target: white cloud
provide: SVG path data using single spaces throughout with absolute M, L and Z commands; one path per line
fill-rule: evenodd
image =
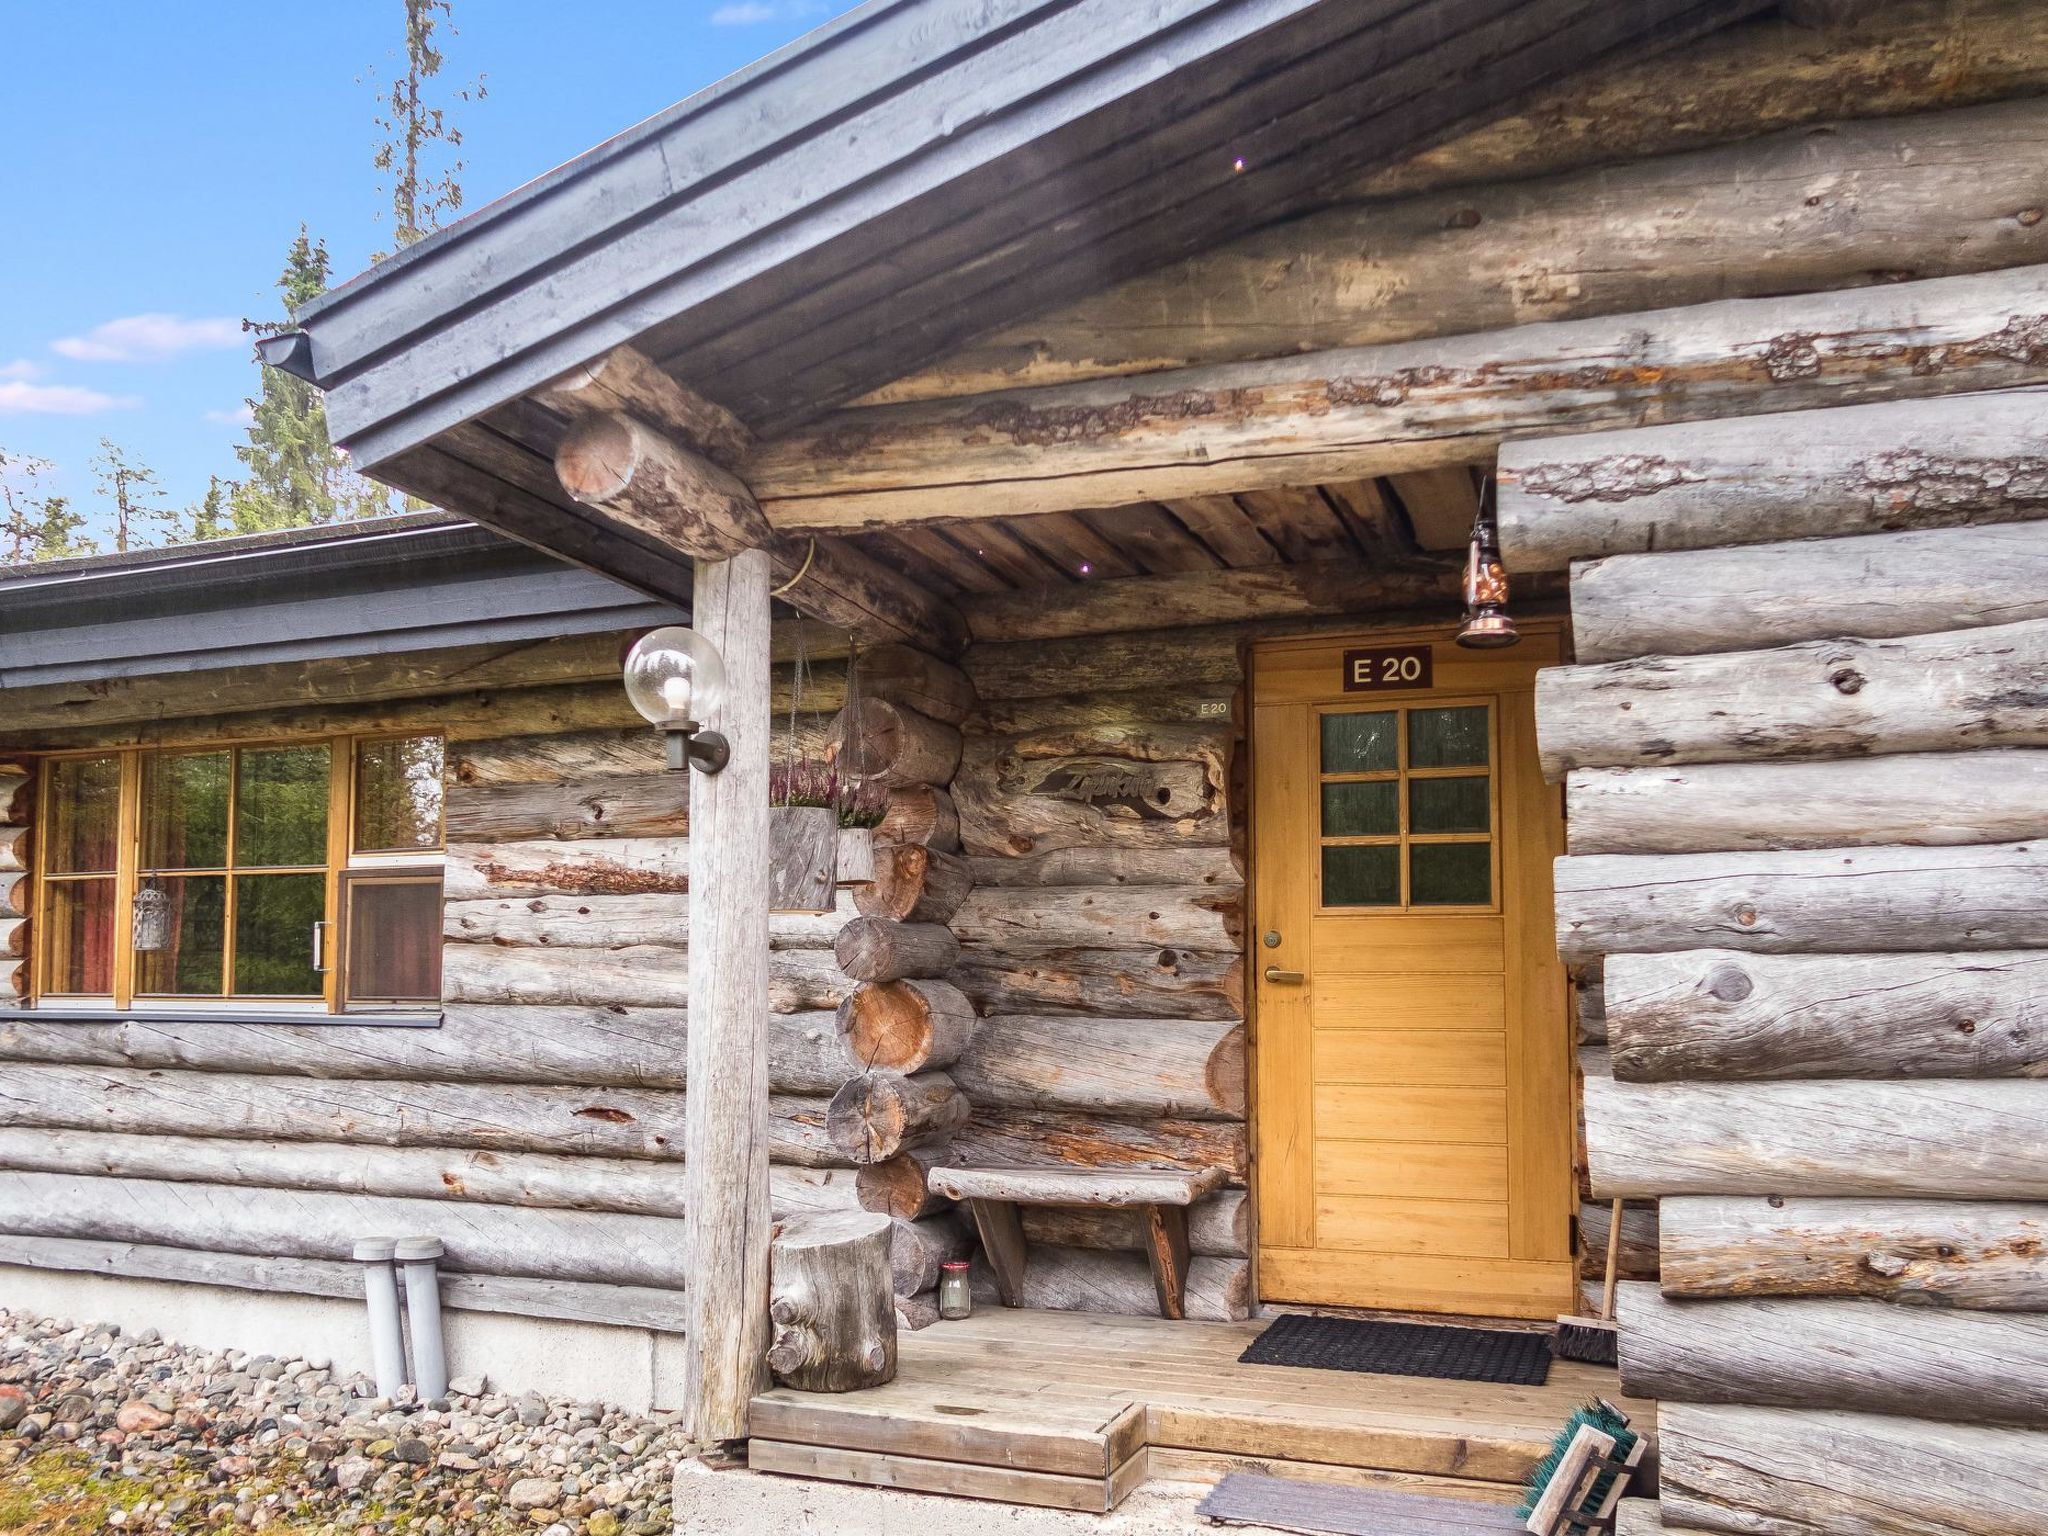
M 204 419 L 211 423 L 227 425 L 246 426 L 253 424 L 254 418 L 254 409 L 248 402 L 244 401 L 240 406 L 229 410 L 211 409 L 204 412 Z
M 20 377 L 0 379 L 0 415 L 15 414 L 92 415 L 106 410 L 131 407 L 141 403 L 133 397 L 113 396 L 98 390 L 75 386 L 34 384 Z
M 0 382 L 15 381 L 28 381 L 37 378 L 44 371 L 39 365 L 28 359 L 23 358 L 0 366 Z
M 827 7 L 822 0 L 734 0 L 715 9 L 709 17 L 710 25 L 724 27 L 756 25 L 778 20 L 795 20 L 825 14 Z
M 187 351 L 223 349 L 243 344 L 241 321 L 233 317 L 188 318 L 162 312 L 119 318 L 100 325 L 83 336 L 62 338 L 50 344 L 53 352 L 78 361 L 131 362 L 162 360 Z

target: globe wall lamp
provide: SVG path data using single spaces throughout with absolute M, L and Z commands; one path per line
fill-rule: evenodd
M 730 745 L 722 733 L 700 729 L 699 718 L 713 713 L 723 697 L 725 682 L 724 664 L 716 646 L 690 628 L 667 625 L 649 632 L 632 646 L 624 663 L 624 684 L 630 703 L 653 725 L 666 735 L 668 767 L 671 772 L 690 767 L 711 775 L 720 771 L 730 758 Z

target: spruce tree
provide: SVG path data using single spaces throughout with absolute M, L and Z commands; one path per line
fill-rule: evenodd
M 386 97 L 386 114 L 375 119 L 382 136 L 374 153 L 374 166 L 389 177 L 395 246 L 403 250 L 440 226 L 445 216 L 458 214 L 464 201 L 459 179 L 464 162 L 453 153 L 463 142 L 462 132 L 447 120 L 446 108 L 428 102 L 429 83 L 440 73 L 445 58 L 435 41 L 436 28 L 445 25 L 449 36 L 455 36 L 450 0 L 402 0 L 405 20 L 404 71 L 393 80 Z M 469 86 L 451 91 L 452 100 L 470 102 L 487 95 L 480 75 Z M 445 151 L 445 165 L 437 171 L 429 162 Z
M 185 511 L 185 525 L 178 535 L 176 542 L 201 542 L 225 536 L 235 531 L 227 502 L 233 486 L 216 475 L 210 477 L 208 490 L 200 500 L 190 505 Z
M 248 533 L 313 525 L 389 511 L 388 494 L 355 473 L 330 442 L 323 400 L 315 386 L 272 367 L 261 371 L 260 396 L 248 402 L 254 415 L 244 443 L 235 450 L 247 473 L 227 490 L 227 532 Z M 282 321 L 244 322 L 245 329 L 267 336 L 290 328 L 298 308 L 327 288 L 331 262 L 324 241 L 314 241 L 302 224 L 278 282 L 286 317 Z
M 70 509 L 69 499 L 43 490 L 41 480 L 51 467 L 47 460 L 0 451 L 0 526 L 0 561 L 12 565 L 97 553 L 97 543 L 83 535 L 85 516 Z
M 112 439 L 103 437 L 93 464 L 100 493 L 111 502 L 114 521 L 114 546 L 117 553 L 148 546 L 175 532 L 178 514 L 161 501 L 162 491 L 156 472 L 132 460 Z

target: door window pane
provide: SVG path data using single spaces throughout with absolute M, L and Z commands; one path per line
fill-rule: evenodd
M 142 784 L 143 867 L 151 869 L 204 869 L 225 867 L 227 860 L 227 829 L 230 786 L 230 753 L 224 752 L 154 755 L 144 760 Z
M 349 1001 L 430 1002 L 439 1000 L 442 943 L 441 878 L 349 877 L 347 881 L 345 989 Z
M 52 760 L 48 765 L 49 776 L 46 869 L 51 873 L 114 872 L 118 839 L 121 762 L 117 756 Z
M 1390 771 L 1397 768 L 1398 713 L 1392 710 L 1322 715 L 1322 773 L 1344 773 Z
M 1484 766 L 1489 761 L 1488 709 L 1481 705 L 1438 708 L 1420 708 L 1409 711 L 1409 767 L 1416 768 Z
M 330 771 L 330 749 L 324 745 L 240 750 L 235 806 L 235 864 L 237 868 L 324 865 L 326 861 Z
M 1395 906 L 1400 904 L 1399 851 L 1397 845 L 1327 846 L 1322 851 L 1324 907 L 1349 906 Z
M 1327 837 L 1393 835 L 1399 832 L 1398 805 L 1398 783 L 1393 780 L 1327 783 L 1322 786 L 1322 836 Z
M 113 990 L 115 936 L 114 919 L 115 881 L 107 879 L 49 881 L 44 894 L 39 939 L 47 954 L 45 984 L 48 993 L 68 995 L 110 995 Z
M 443 751 L 441 738 L 432 735 L 359 743 L 357 750 L 355 785 L 355 852 L 364 853 L 425 850 L 440 847 L 442 835 Z
M 1491 844 L 1483 843 L 1415 844 L 1410 847 L 1410 904 L 1414 906 L 1443 905 L 1486 905 L 1491 903 Z
M 253 996 L 315 996 L 323 990 L 320 973 L 313 966 L 313 926 L 324 918 L 326 877 L 322 874 L 244 875 L 236 877 L 234 993 Z
M 135 991 L 149 995 L 219 996 L 223 989 L 226 881 L 224 876 L 169 876 L 156 882 L 168 899 L 168 940 L 164 949 L 136 954 Z
M 1416 779 L 1409 780 L 1409 831 L 1417 834 L 1440 833 L 1484 833 L 1490 828 L 1489 780 L 1486 776 Z

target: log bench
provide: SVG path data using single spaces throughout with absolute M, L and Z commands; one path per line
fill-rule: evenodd
M 1022 1226 L 1021 1208 L 1026 1205 L 1142 1209 L 1146 1216 L 1147 1248 L 1161 1316 L 1177 1320 L 1185 1317 L 1185 1290 L 1189 1263 L 1188 1206 L 1221 1186 L 1227 1175 L 1220 1167 L 1196 1171 L 1152 1170 L 1105 1172 L 1035 1168 L 933 1168 L 927 1178 L 931 1190 L 969 1205 L 1004 1306 L 1020 1307 L 1028 1249 Z

